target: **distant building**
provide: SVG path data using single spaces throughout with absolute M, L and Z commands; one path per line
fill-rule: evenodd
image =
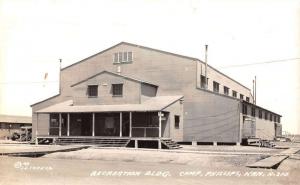
M 266 109 L 253 104 L 253 97 L 250 89 L 212 67 L 207 67 L 207 79 L 205 79 L 205 63 L 198 59 L 129 43 L 123 42 L 62 69 L 60 73 L 60 94 L 32 105 L 33 116 L 33 133 L 36 138 L 74 138 L 78 137 L 93 138 L 99 137 L 126 138 L 130 140 L 155 140 L 159 143 L 164 139 L 171 139 L 176 141 L 187 142 L 195 141 L 202 142 L 239 143 L 245 138 L 251 138 L 255 137 L 272 140 L 277 136 L 281 135 L 280 115 Z
M 11 136 L 14 132 L 18 131 L 24 126 L 30 126 L 32 125 L 32 121 L 31 117 L 27 116 L 23 116 L 5 115 L 0 115 L 0 139 L 3 139 Z

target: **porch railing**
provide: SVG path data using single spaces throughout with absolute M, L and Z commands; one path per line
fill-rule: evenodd
M 159 137 L 159 127 L 132 127 L 132 137 Z

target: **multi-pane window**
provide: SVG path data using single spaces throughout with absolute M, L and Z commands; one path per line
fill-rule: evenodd
M 121 63 L 132 62 L 132 52 L 117 52 L 119 53 L 114 53 L 114 57 L 113 62 L 116 63 Z
M 87 93 L 89 97 L 97 97 L 98 95 L 98 85 L 88 85 Z
M 237 92 L 233 90 L 232 91 L 232 96 L 236 98 L 237 96 Z
M 205 76 L 201 75 L 201 79 L 199 80 L 201 80 L 200 84 L 201 88 L 206 88 L 208 85 L 208 79 L 207 77 L 205 81 Z
M 132 55 L 132 52 L 128 52 L 128 60 L 126 61 L 131 62 L 132 62 L 132 57 L 133 59 Z
M 250 101 L 249 97 L 246 97 L 246 101 L 249 102 Z
M 243 94 L 240 94 L 240 99 L 243 100 L 244 96 Z
M 259 110 L 259 118 L 262 118 L 262 110 Z
M 224 93 L 225 95 L 229 95 L 229 88 L 225 86 L 224 87 Z
M 255 108 L 253 106 L 251 110 L 251 114 L 254 118 L 256 116 L 255 112 Z
M 180 120 L 180 116 L 176 115 L 175 115 L 174 119 L 175 117 L 175 128 L 178 129 L 179 129 Z
M 219 83 L 218 83 L 214 81 L 213 82 L 213 91 L 215 92 L 219 92 Z
M 123 94 L 123 84 L 112 84 L 112 92 L 113 96 L 122 96 Z

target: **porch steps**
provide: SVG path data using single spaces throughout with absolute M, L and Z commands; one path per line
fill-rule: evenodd
M 180 145 L 171 139 L 161 139 L 161 143 L 164 145 L 169 149 L 177 149 L 182 148 Z
M 57 138 L 55 142 L 55 144 L 64 145 L 76 144 L 77 145 L 92 145 L 100 147 L 126 147 L 130 140 L 131 139 L 115 138 Z

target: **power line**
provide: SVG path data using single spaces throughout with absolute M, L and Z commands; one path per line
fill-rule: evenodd
M 266 64 L 275 63 L 290 61 L 300 60 L 300 58 L 288 58 L 290 59 L 285 59 L 275 60 L 260 62 L 253 63 L 243 64 L 232 65 L 224 66 L 218 67 L 220 68 L 224 68 L 222 69 L 226 68 L 239 67 L 249 66 L 256 65 Z

